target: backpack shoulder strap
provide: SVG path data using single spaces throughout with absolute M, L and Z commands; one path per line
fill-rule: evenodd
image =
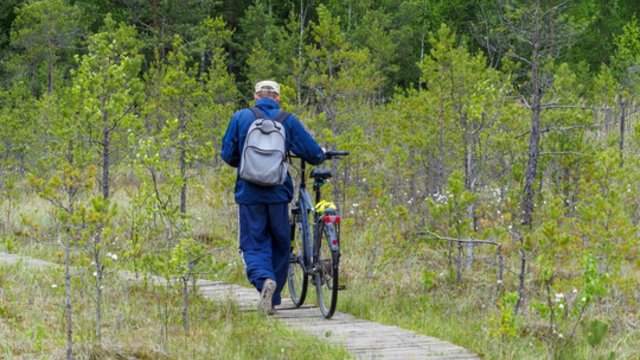
M 261 110 L 259 108 L 255 107 L 250 107 L 249 109 L 252 111 L 256 118 L 257 119 L 264 118 L 264 117 Z
M 281 111 L 278 115 L 274 120 L 277 122 L 282 123 L 292 114 L 290 113 L 285 111 Z M 256 118 L 257 119 L 264 118 L 264 116 L 262 112 L 259 108 L 255 107 L 250 107 L 249 109 L 251 110 Z
M 275 120 L 280 123 L 283 123 L 291 114 L 291 113 L 284 111 L 280 111 L 280 112 L 276 118 Z

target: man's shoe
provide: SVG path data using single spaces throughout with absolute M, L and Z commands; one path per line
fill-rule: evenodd
M 268 315 L 275 315 L 275 310 L 272 304 L 272 298 L 274 293 L 276 289 L 276 283 L 271 279 L 266 279 L 263 286 L 260 296 L 260 300 L 258 306 L 258 310 Z

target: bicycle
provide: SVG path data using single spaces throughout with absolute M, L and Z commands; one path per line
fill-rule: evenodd
M 340 216 L 335 206 L 322 209 L 313 205 L 321 203 L 321 187 L 333 176 L 329 169 L 316 168 L 311 171 L 310 176 L 314 179 L 313 188 L 316 202 L 312 203 L 310 195 L 306 188 L 306 163 L 300 158 L 300 175 L 299 186 L 296 198 L 291 209 L 290 221 L 291 225 L 291 254 L 287 282 L 290 295 L 293 302 L 296 307 L 303 305 L 307 294 L 308 282 L 311 277 L 316 289 L 318 302 L 322 315 L 329 320 L 335 312 L 339 287 L 340 233 Z M 325 151 L 326 159 L 335 159 L 350 155 L 347 151 Z M 310 226 L 310 218 L 313 222 L 313 232 Z

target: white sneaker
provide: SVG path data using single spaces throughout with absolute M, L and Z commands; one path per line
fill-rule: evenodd
M 260 300 L 258 304 L 258 310 L 268 315 L 275 315 L 275 310 L 272 305 L 272 298 L 274 293 L 276 289 L 276 283 L 271 279 L 266 279 L 263 286 L 260 296 Z

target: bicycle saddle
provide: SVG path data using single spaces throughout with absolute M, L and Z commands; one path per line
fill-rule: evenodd
M 325 180 L 331 178 L 332 176 L 331 170 L 328 169 L 316 168 L 311 171 L 311 175 L 314 179 Z

